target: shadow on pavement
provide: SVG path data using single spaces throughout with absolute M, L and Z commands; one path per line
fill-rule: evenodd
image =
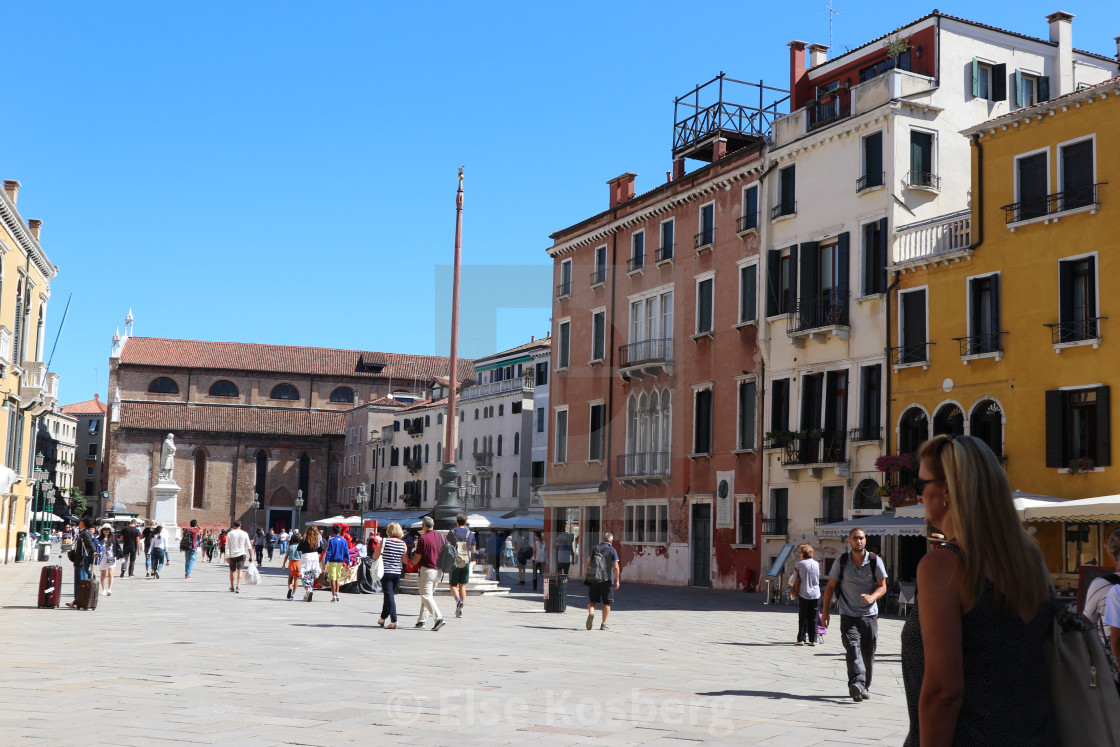
M 729 690 L 705 692 L 695 693 L 699 696 L 734 696 L 768 698 L 782 700 L 802 700 L 833 704 L 846 702 L 850 702 L 851 698 L 847 696 L 822 696 L 793 694 L 784 692 L 772 691 Z

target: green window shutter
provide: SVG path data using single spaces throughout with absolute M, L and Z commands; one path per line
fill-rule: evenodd
M 1045 459 L 1047 468 L 1060 468 L 1064 466 L 1062 462 L 1063 454 L 1062 402 L 1063 398 L 1060 390 L 1045 391 Z
M 1039 102 L 1050 100 L 1050 87 L 1049 78 L 1045 76 L 1042 76 L 1037 79 L 1037 97 Z
M 1015 70 L 1014 75 L 1014 85 L 1015 95 L 1014 104 L 1016 107 L 1020 107 L 1024 105 L 1024 97 L 1022 71 L 1018 70 Z
M 1007 100 L 1007 68 L 1006 64 L 999 64 L 992 67 L 991 96 L 991 101 L 1003 101 Z
M 972 95 L 974 98 L 979 97 L 980 93 L 979 80 L 979 62 L 977 58 L 973 58 L 971 68 Z

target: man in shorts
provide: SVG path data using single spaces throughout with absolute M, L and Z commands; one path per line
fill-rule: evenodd
M 344 564 L 349 563 L 349 546 L 346 540 L 342 536 L 342 527 L 337 524 L 332 527 L 332 535 L 327 544 L 325 561 L 327 565 L 327 573 L 331 588 L 332 596 L 332 602 L 340 601 L 338 594 Z
M 586 581 L 589 599 L 586 626 L 587 631 L 592 629 L 597 604 L 602 604 L 603 612 L 600 630 L 610 630 L 607 622 L 613 601 L 613 591 L 618 589 L 620 585 L 620 564 L 617 552 L 612 544 L 613 534 L 607 531 L 603 536 L 603 543 L 590 551 L 584 565 L 584 578 L 587 578 L 590 565 L 597 552 L 606 553 L 609 557 L 611 569 L 611 579 L 603 582 L 594 582 Z
M 455 618 L 461 618 L 466 595 L 466 586 L 469 581 L 471 566 L 470 560 L 476 551 L 477 541 L 476 534 L 472 533 L 467 525 L 467 516 L 463 513 L 459 513 L 456 518 L 456 528 L 448 531 L 447 540 L 457 551 L 456 565 L 449 573 L 449 579 L 450 590 L 456 602 Z
M 241 521 L 234 521 L 226 537 L 226 550 L 230 571 L 230 592 L 238 593 L 244 569 L 251 558 L 252 550 L 252 543 L 247 533 L 241 529 Z

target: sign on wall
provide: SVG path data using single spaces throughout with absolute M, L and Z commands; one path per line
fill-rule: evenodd
M 734 521 L 733 502 L 735 493 L 734 488 L 735 471 L 730 471 L 716 472 L 716 528 L 734 528 Z

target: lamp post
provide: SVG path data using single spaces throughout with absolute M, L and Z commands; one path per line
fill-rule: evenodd
M 29 529 L 36 537 L 36 543 L 40 541 L 41 525 L 40 513 L 45 472 L 43 468 L 45 457 L 41 451 L 36 454 L 34 462 L 34 476 L 36 483 L 36 493 L 37 497 L 32 502 L 32 515 L 29 524 Z
M 300 515 L 304 504 L 303 493 L 302 489 L 297 491 L 296 508 L 297 513 L 296 520 L 296 529 L 301 529 Z
M 256 530 L 259 528 L 259 524 L 258 511 L 260 507 L 259 494 L 254 491 L 254 501 L 253 505 L 254 511 L 254 535 L 256 534 Z
M 462 505 L 464 513 L 468 513 L 473 498 L 475 494 L 476 485 L 473 481 L 473 474 L 469 469 L 464 472 L 465 481 L 462 487 L 463 492 L 462 497 Z

